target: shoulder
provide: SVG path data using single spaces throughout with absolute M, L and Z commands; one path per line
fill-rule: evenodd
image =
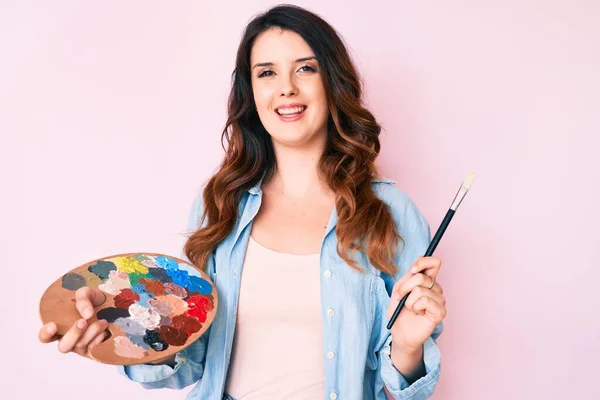
M 415 206 L 415 204 L 406 192 L 396 186 L 397 181 L 385 178 L 379 178 L 372 181 L 373 192 L 388 206 L 393 214 L 403 213 L 407 207 Z
M 410 196 L 403 190 L 397 187 L 395 181 L 388 179 L 378 179 L 372 181 L 373 189 L 375 193 L 388 207 L 399 231 L 401 235 L 411 234 L 417 231 L 423 231 L 429 235 L 429 224 L 419 208 Z

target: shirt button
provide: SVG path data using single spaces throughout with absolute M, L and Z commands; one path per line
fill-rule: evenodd
M 335 356 L 334 352 L 330 351 L 327 354 L 327 358 L 329 359 L 333 359 Z
M 330 270 L 326 270 L 325 272 L 324 270 L 324 276 L 328 278 L 331 277 L 331 272 Z
M 327 315 L 331 317 L 332 315 L 333 317 L 335 313 L 333 309 L 329 309 L 328 308 Z
M 333 400 L 337 399 L 337 394 L 335 392 L 331 392 L 329 395 L 329 398 Z

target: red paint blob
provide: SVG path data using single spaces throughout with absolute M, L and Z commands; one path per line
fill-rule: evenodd
M 114 301 L 115 307 L 127 309 L 134 303 L 140 299 L 139 295 L 131 289 L 121 289 L 121 293 L 114 297 Z
M 191 317 L 187 315 L 178 315 L 174 317 L 169 325 L 186 333 L 190 335 L 199 331 L 202 327 L 202 325 L 198 319 Z
M 213 309 L 213 304 L 211 300 L 204 296 L 200 295 L 194 295 L 185 300 L 187 301 L 189 307 L 185 314 L 186 315 L 197 318 L 201 322 L 205 322 L 207 317 L 208 312 Z
M 188 334 L 183 331 L 170 326 L 161 326 L 156 329 L 160 338 L 164 340 L 167 344 L 175 346 L 181 346 L 185 344 L 188 338 Z
M 164 284 L 158 280 L 146 278 L 142 278 L 138 280 L 140 284 L 144 285 L 145 288 L 147 292 L 152 294 L 156 296 L 160 296 L 165 294 Z

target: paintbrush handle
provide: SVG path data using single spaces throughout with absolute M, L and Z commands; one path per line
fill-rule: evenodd
M 432 255 L 447 228 L 455 213 L 455 210 L 449 209 L 427 249 L 423 257 L 428 257 Z M 389 323 L 388 321 L 387 330 L 391 329 L 411 292 L 408 292 L 400 301 L 391 317 Z

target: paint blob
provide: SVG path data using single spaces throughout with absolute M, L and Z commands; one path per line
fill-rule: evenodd
M 144 307 L 138 304 L 132 304 L 129 308 L 129 312 L 131 319 L 137 322 L 149 331 L 155 328 L 159 325 L 161 317 L 154 309 Z
M 208 311 L 210 311 L 213 307 L 212 303 L 209 299 L 204 296 L 200 295 L 190 296 L 186 301 L 189 309 L 184 313 L 189 316 L 197 318 L 202 323 L 206 321 Z
M 142 337 L 146 334 L 146 329 L 142 325 L 135 321 L 130 318 L 117 318 L 113 323 L 120 328 L 124 332 L 131 335 L 142 336 Z
M 153 350 L 158 351 L 163 351 L 167 349 L 168 345 L 164 340 L 160 338 L 159 334 L 155 331 L 149 329 L 143 339 L 145 343 L 147 343 Z
M 117 267 L 113 262 L 107 261 L 103 261 L 101 260 L 92 265 L 88 267 L 88 271 L 94 274 L 103 280 L 108 279 L 110 271 L 116 271 Z
M 131 289 L 122 289 L 120 293 L 114 298 L 114 306 L 120 308 L 127 309 L 133 304 L 140 299 L 139 295 Z
M 197 318 L 184 315 L 178 315 L 173 317 L 172 321 L 169 325 L 184 332 L 190 335 L 197 332 L 201 329 L 202 325 Z
M 169 257 L 163 256 L 157 256 L 156 258 L 155 256 L 155 261 L 156 265 L 169 271 L 176 270 L 180 269 L 179 268 L 178 262 Z
M 147 350 L 151 347 L 144 341 L 145 330 L 143 335 L 136 335 L 126 334 L 126 337 L 135 345 Z
M 160 281 L 165 284 L 168 283 L 172 282 L 172 278 L 167 274 L 167 271 L 161 268 L 149 268 L 148 270 L 151 277 Z
M 160 326 L 157 330 L 159 335 L 167 344 L 175 346 L 181 346 L 185 344 L 187 340 L 188 336 L 185 332 L 170 326 Z
M 117 319 L 122 318 L 126 318 L 130 316 L 129 311 L 125 309 L 113 307 L 107 307 L 97 312 L 97 320 L 104 319 L 110 323 L 114 323 Z
M 197 292 L 204 295 L 210 294 L 212 291 L 212 287 L 209 282 L 199 277 L 192 276 L 190 277 L 189 278 L 189 284 L 188 286 L 189 290 L 193 292 Z
M 68 273 L 63 276 L 62 281 L 62 287 L 69 290 L 75 291 L 82 287 L 86 286 L 86 281 L 84 277 L 76 273 Z
M 165 291 L 168 293 L 183 299 L 184 298 L 188 296 L 186 289 L 174 283 L 170 282 L 169 283 L 165 283 Z
M 129 281 L 128 274 L 124 272 L 114 270 L 110 272 L 108 278 L 104 283 L 98 286 L 99 289 L 104 292 L 113 295 L 113 296 L 118 295 L 121 291 L 121 289 L 131 288 Z
M 140 263 L 141 262 L 133 257 L 120 257 L 113 260 L 116 265 L 118 270 L 124 272 L 128 274 L 133 273 L 148 274 L 148 268 Z
M 144 285 L 146 293 L 153 294 L 153 295 L 158 296 L 165 294 L 164 285 L 159 280 L 153 279 L 143 278 L 139 280 L 140 284 Z
M 129 276 L 129 280 L 130 284 L 132 287 L 137 285 L 140 284 L 139 281 L 140 279 L 145 278 L 152 278 L 152 275 L 148 274 L 134 273 L 130 273 Z
M 87 270 L 83 270 L 85 271 L 80 271 L 79 274 L 84 278 L 86 282 L 86 286 L 91 287 L 96 287 L 102 283 L 102 280 L 95 274 Z
M 124 336 L 118 336 L 114 338 L 115 350 L 116 354 L 122 357 L 130 358 L 134 358 L 138 359 L 148 355 L 148 353 L 143 348 L 132 343 L 130 339 Z

